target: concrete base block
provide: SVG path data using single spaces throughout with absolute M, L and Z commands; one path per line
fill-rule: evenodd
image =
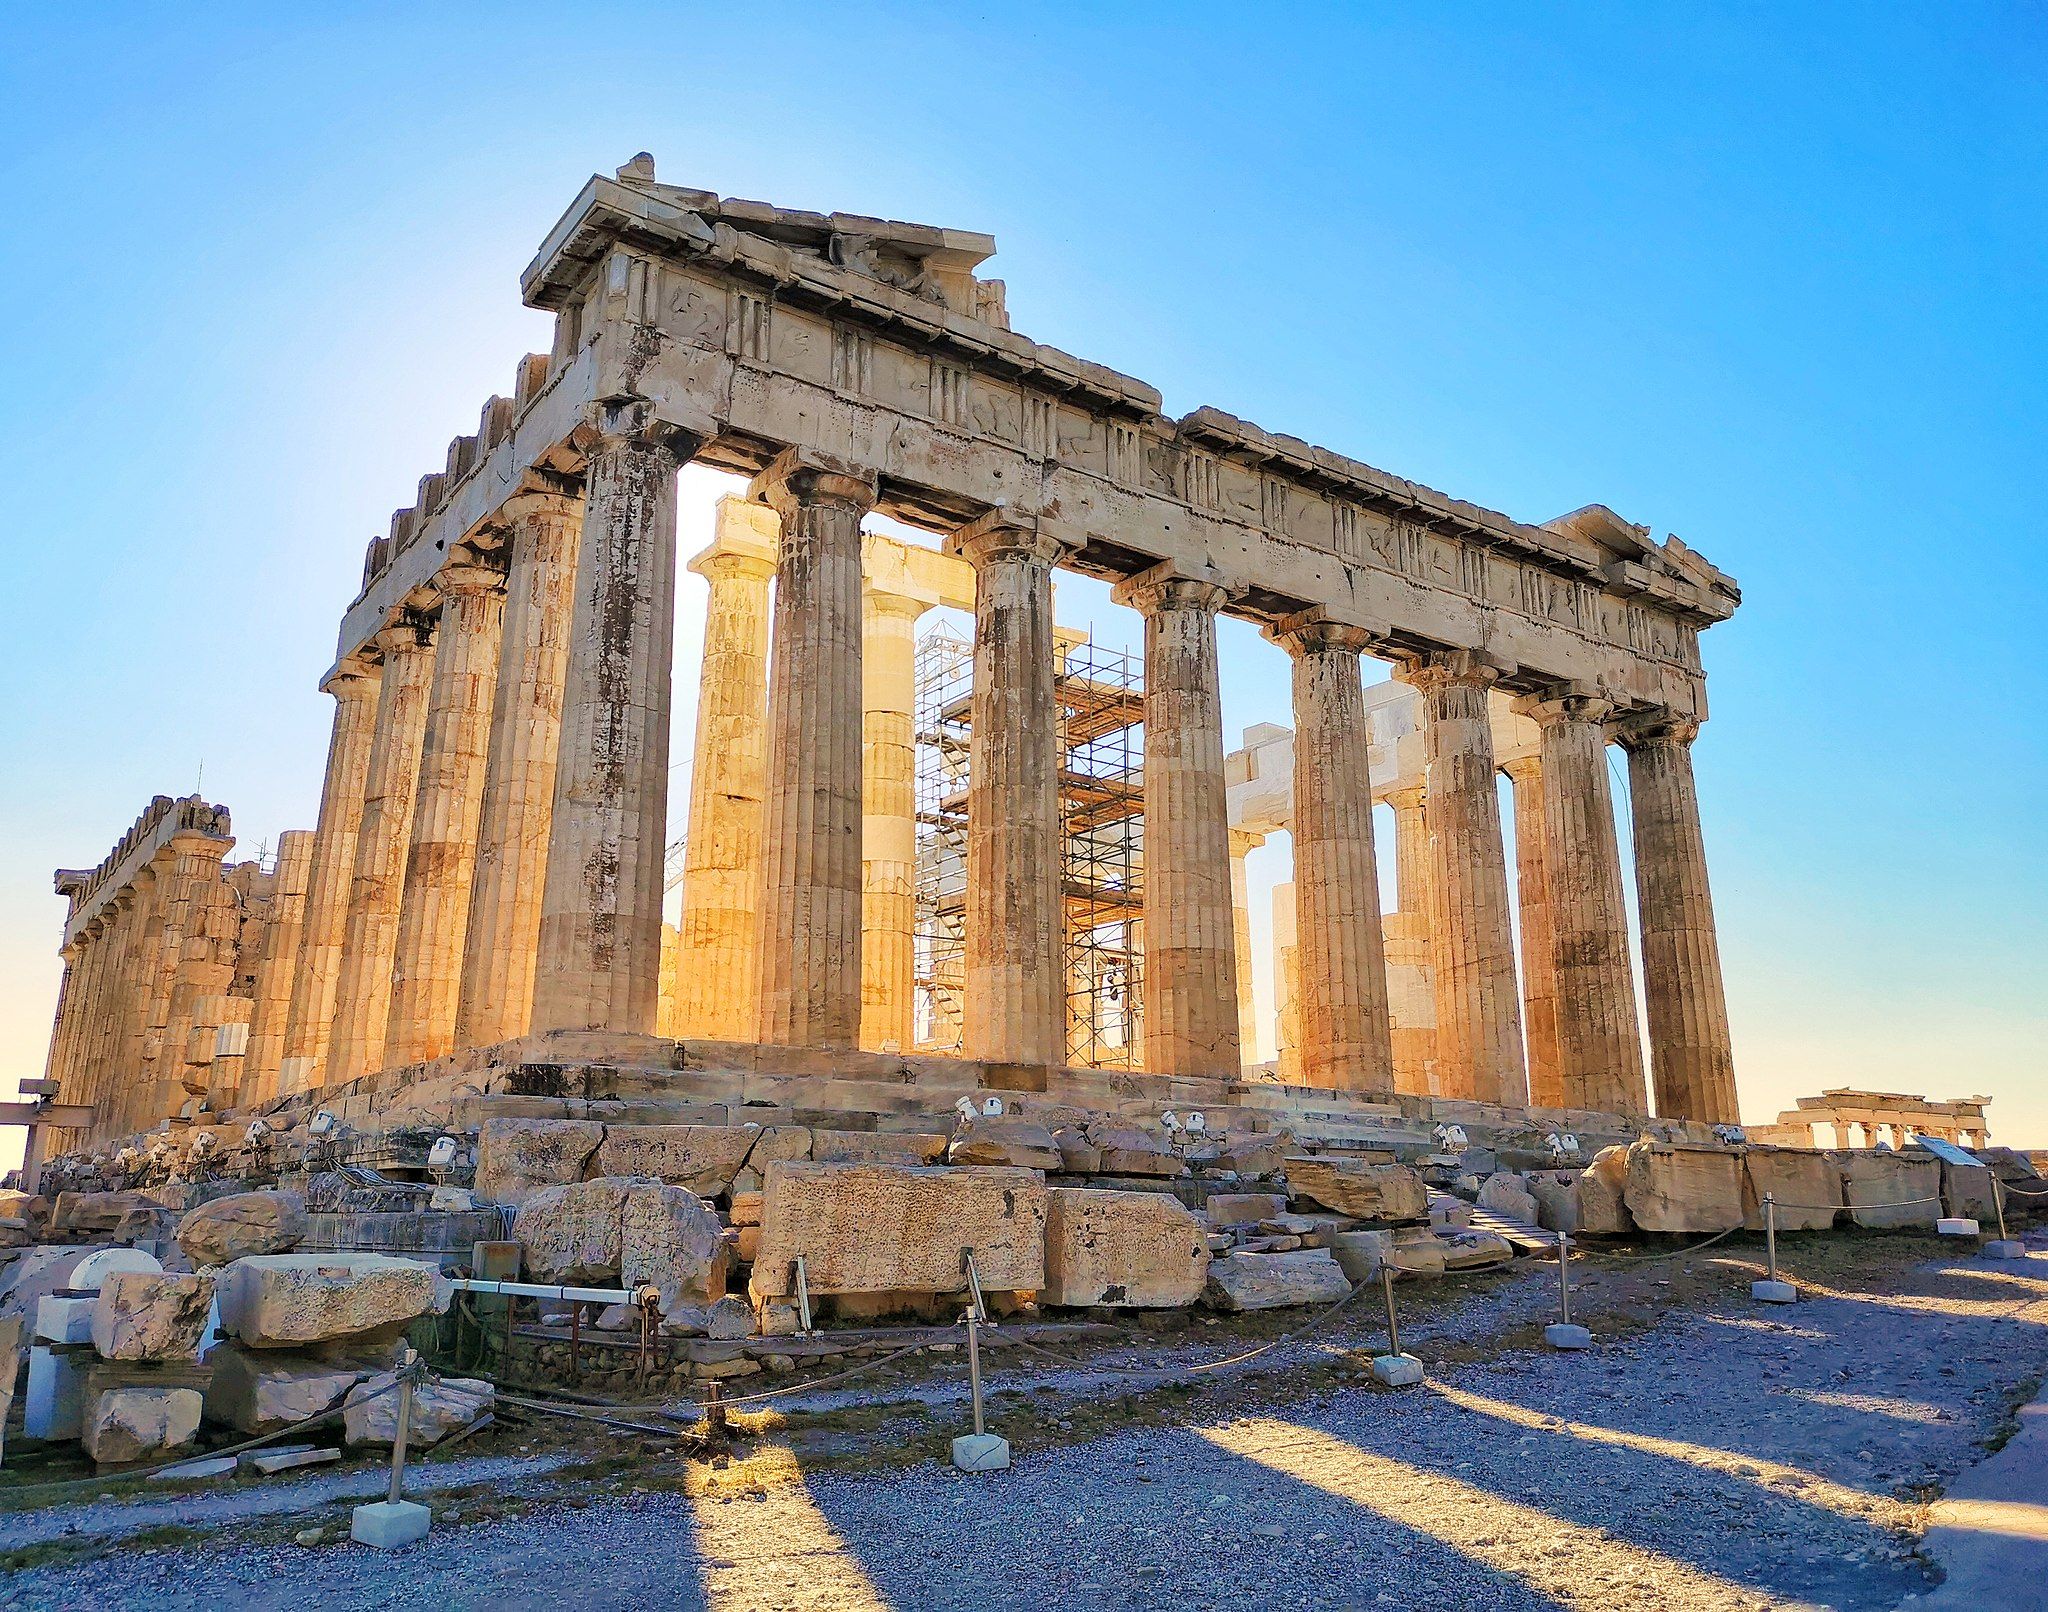
M 1936 1229 L 1939 1235 L 1953 1237 L 1975 1237 L 1980 1235 L 1980 1226 L 1978 1221 L 1972 1218 L 1960 1217 L 1942 1217 L 1937 1220 Z
M 1797 1292 L 1794 1284 L 1783 1280 L 1759 1279 L 1752 1282 L 1751 1291 L 1753 1299 L 1768 1303 L 1791 1303 L 1797 1300 Z
M 952 1460 L 956 1467 L 965 1472 L 983 1472 L 1009 1469 L 1011 1462 L 1010 1447 L 1007 1440 L 997 1434 L 983 1433 L 956 1436 L 952 1444 Z
M 1592 1337 L 1588 1329 L 1578 1324 L 1561 1322 L 1546 1325 L 1544 1332 L 1545 1342 L 1554 1349 L 1571 1351 L 1591 1348 Z
M 1986 1242 L 1981 1250 L 1984 1257 L 1998 1260 L 2023 1259 L 2030 1256 L 2025 1244 L 2019 1240 L 1998 1238 Z
M 354 1508 L 350 1535 L 355 1541 L 380 1549 L 399 1549 L 425 1538 L 429 1532 L 431 1516 L 427 1506 L 403 1500 L 362 1504 Z
M 1384 1386 L 1399 1388 L 1416 1385 L 1424 1379 L 1424 1369 L 1421 1362 L 1413 1356 L 1404 1353 L 1396 1355 L 1384 1355 L 1374 1358 L 1371 1367 L 1372 1376 Z

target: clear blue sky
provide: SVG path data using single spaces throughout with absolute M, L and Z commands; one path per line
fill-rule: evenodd
M 149 795 L 206 784 L 250 845 L 313 821 L 329 708 L 315 688 L 364 546 L 547 329 L 517 302 L 517 273 L 585 177 L 651 149 L 668 180 L 783 203 L 992 231 L 1019 330 L 1153 381 L 1176 414 L 1206 402 L 1535 521 L 1599 500 L 1694 545 L 1743 583 L 1744 609 L 1704 639 L 1715 715 L 1697 749 L 1747 1116 L 1831 1083 L 1995 1095 L 1994 1130 L 2048 1145 L 2042 498 L 2048 463 L 2048 10 L 2039 4 L 1438 6 L 1069 8 L 1031 7 L 328 7 L 317 24 L 252 7 L 12 10 L 0 38 L 0 264 L 8 285 L 0 411 L 9 678 L 0 707 L 0 1090 L 39 1069 L 57 975 L 51 867 L 94 862 Z M 1288 719 L 1278 659 L 1235 634 L 1229 723 Z

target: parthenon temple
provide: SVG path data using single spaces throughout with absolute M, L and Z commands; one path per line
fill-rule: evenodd
M 658 181 L 646 156 L 584 186 L 521 277 L 525 304 L 555 316 L 552 351 L 529 356 L 369 549 L 324 678 L 333 718 L 317 823 L 278 838 L 274 866 L 236 862 L 226 809 L 159 797 L 96 868 L 60 872 L 66 966 L 47 1076 L 94 1115 L 72 1149 L 240 1112 L 380 1112 L 415 1091 L 534 1094 L 543 1069 L 642 1105 L 765 1102 L 901 1113 L 1004 1092 L 1055 1103 L 1262 1108 L 1301 1129 L 1397 1118 L 1693 1134 L 1737 1118 L 1734 1068 L 1691 751 L 1707 710 L 1698 634 L 1738 606 L 1736 584 L 1692 550 L 1596 505 L 1530 525 L 1208 407 L 1171 419 L 1150 385 L 1012 332 L 988 235 L 732 200 Z M 747 477 L 689 563 L 710 588 L 686 819 L 670 852 L 678 469 L 690 463 Z M 1291 661 L 1293 722 L 1225 741 L 1218 617 L 1252 621 Z M 1278 1060 L 1258 1070 L 1245 854 L 1284 830 L 1294 865 L 1276 903 Z M 1111 655 L 1053 617 L 1059 571 L 1103 579 L 1142 620 L 1142 655 Z M 1635 912 L 1628 905 L 1609 745 L 1625 753 Z M 1382 903 L 1374 803 L 1392 819 L 1396 899 Z M 934 547 L 863 528 L 871 515 L 936 536 Z

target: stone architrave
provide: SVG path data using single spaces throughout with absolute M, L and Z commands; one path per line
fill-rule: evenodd
M 1539 755 L 1531 754 L 1510 759 L 1502 766 L 1513 787 L 1522 995 L 1530 1104 L 1537 1107 L 1559 1108 L 1568 1106 L 1560 1067 L 1556 1019 L 1556 972 L 1545 861 L 1546 827 L 1542 765 Z
M 963 1053 L 972 1060 L 1045 1066 L 1066 1062 L 1062 839 L 1059 802 L 1060 720 L 1055 691 L 1052 573 L 1066 549 L 1028 524 L 996 509 L 955 536 L 952 546 L 974 566 L 976 610 L 970 735 Z
M 338 980 L 346 935 L 351 884 L 380 696 L 381 667 L 348 662 L 324 685 L 336 705 L 320 808 L 307 877 L 304 920 L 286 1020 L 278 1080 L 279 1091 L 288 1094 L 316 1087 L 329 1050 Z
M 866 585 L 862 591 L 863 685 L 862 962 L 860 1047 L 877 1051 L 907 1051 L 914 1045 L 916 832 L 914 711 L 916 690 L 915 625 L 928 604 L 914 597 Z
M 383 1062 L 402 1066 L 441 1057 L 456 1047 L 456 1019 L 478 842 L 481 803 L 498 675 L 506 574 L 495 565 L 455 562 L 438 573 L 441 605 L 394 952 L 392 995 Z
M 1143 1068 L 1151 1075 L 1237 1077 L 1242 1069 L 1221 709 L 1216 652 L 1216 615 L 1228 598 L 1222 586 L 1176 571 L 1170 563 L 1119 583 L 1112 597 L 1143 614 L 1145 651 Z
M 1370 728 L 1363 702 L 1359 654 L 1374 641 L 1365 629 L 1313 616 L 1287 619 L 1271 634 L 1291 655 L 1296 733 L 1293 751 L 1294 819 L 1293 823 L 1300 1065 L 1303 1081 L 1316 1087 L 1385 1091 L 1394 1088 L 1386 971 L 1369 778 Z
M 399 910 L 434 658 L 432 622 L 410 616 L 376 636 L 384 659 L 377 718 L 357 835 L 345 941 L 336 991 L 334 1027 L 322 1085 L 339 1085 L 383 1068 Z
M 465 936 L 454 1040 L 457 1047 L 490 1045 L 525 1034 L 530 1023 L 574 602 L 578 544 L 583 515 L 581 500 L 559 492 L 525 491 L 501 509 L 507 535 L 508 563 L 496 680 L 476 834 L 476 856 Z
M 1518 702 L 1518 708 L 1538 723 L 1544 812 L 1543 877 L 1548 910 L 1555 1033 L 1563 1106 L 1614 1114 L 1641 1114 L 1647 1099 L 1617 836 L 1607 770 L 1605 721 L 1613 709 L 1606 701 L 1575 693 Z
M 271 914 L 256 975 L 247 1054 L 243 1072 L 243 1104 L 265 1103 L 279 1095 L 279 1080 L 297 966 L 302 953 L 306 909 L 317 836 L 314 831 L 290 830 L 278 836 Z
M 772 1044 L 851 1050 L 858 1042 L 861 1003 L 862 755 L 861 522 L 876 500 L 873 472 L 831 456 L 791 450 L 757 476 L 750 493 L 781 515 L 783 534 L 774 594 L 759 951 L 758 1040 Z
M 743 1043 L 757 1031 L 758 927 L 766 789 L 767 665 L 771 589 L 780 539 L 780 520 L 770 508 L 727 496 L 719 501 L 715 543 L 689 563 L 709 586 L 695 735 L 682 897 L 680 956 L 689 959 L 677 978 L 677 1035 Z
M 1624 723 L 1616 735 L 1627 751 L 1651 1063 L 1659 1115 L 1711 1123 L 1735 1123 L 1739 1119 L 1728 1018 L 1691 755 L 1697 722 L 1654 718 Z
M 1499 676 L 1498 668 L 1473 651 L 1441 651 L 1419 657 L 1399 674 L 1424 694 L 1425 807 L 1431 854 L 1431 935 L 1436 1013 L 1435 1057 L 1440 1095 L 1515 1107 L 1528 1102 L 1512 930 L 1487 693 Z
M 587 507 L 579 547 L 540 923 L 531 1029 L 606 1029 L 652 1034 L 657 1019 L 668 790 L 676 548 L 676 476 L 695 443 L 652 428 L 652 405 L 635 399 L 601 405 L 599 428 L 586 465 Z

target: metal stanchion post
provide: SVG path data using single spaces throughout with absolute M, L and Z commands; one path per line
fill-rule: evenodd
M 799 1334 L 808 1337 L 814 1331 L 805 1257 L 799 1254 L 793 1262 L 793 1282 L 798 1308 Z
M 963 1250 L 962 1263 L 970 1300 L 964 1318 L 966 1328 L 971 1401 L 974 1432 L 953 1439 L 952 1456 L 955 1467 L 968 1472 L 1003 1470 L 1010 1465 L 1010 1447 L 1006 1438 L 986 1432 L 979 1355 L 979 1328 L 988 1323 L 986 1306 L 972 1249 Z
M 1382 1258 L 1380 1272 L 1388 1331 L 1388 1353 L 1374 1358 L 1370 1369 L 1375 1380 L 1386 1386 L 1395 1388 L 1412 1386 L 1423 1380 L 1422 1362 L 1402 1351 L 1398 1327 L 1398 1315 L 1393 1286 L 1394 1268 L 1390 1259 Z
M 415 1384 L 420 1372 L 418 1357 L 408 1349 L 394 1384 L 397 1400 L 390 1480 L 386 1500 L 354 1507 L 350 1536 L 357 1541 L 381 1549 L 396 1549 L 416 1542 L 427 1534 L 432 1518 L 426 1506 L 403 1499 L 404 1468 L 412 1418 Z
M 1559 1273 L 1560 1320 L 1545 1327 L 1545 1340 L 1551 1347 L 1561 1350 L 1578 1350 L 1590 1347 L 1591 1335 L 1588 1329 L 1572 1322 L 1570 1308 L 1570 1236 L 1567 1231 L 1556 1232 Z
M 1987 1170 L 1990 1178 L 1999 1234 L 1997 1239 L 1987 1242 L 1983 1250 L 1986 1257 L 2000 1259 L 2020 1259 L 2028 1256 L 2024 1242 L 2009 1237 L 2004 1210 L 2004 1186 L 1994 1167 Z
M 1797 1291 L 1793 1284 L 1781 1279 L 1777 1262 L 1776 1223 L 1777 1207 L 1774 1194 L 1767 1192 L 1762 1196 L 1767 1250 L 1767 1277 L 1752 1282 L 1751 1291 L 1753 1299 L 1768 1303 L 1790 1303 L 1796 1301 Z

